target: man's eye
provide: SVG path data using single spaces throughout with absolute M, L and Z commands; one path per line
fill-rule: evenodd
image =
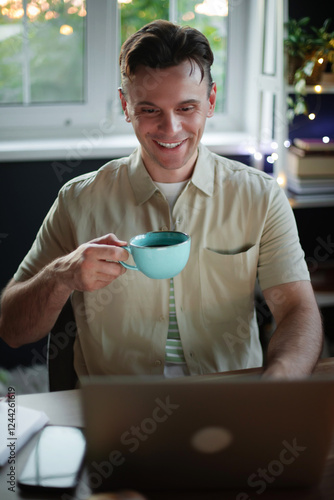
M 156 110 L 151 108 L 145 108 L 147 109 L 142 109 L 142 111 L 143 113 L 152 114 L 155 112 L 156 112 Z
M 188 106 L 186 107 L 182 107 L 181 110 L 183 112 L 188 112 L 193 110 L 195 108 L 192 106 Z

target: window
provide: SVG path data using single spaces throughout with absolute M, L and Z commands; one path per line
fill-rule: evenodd
M 43 1 L 24 5 L 21 1 L 2 1 L 2 6 L 0 22 L 0 104 L 5 105 L 29 105 L 45 103 L 52 103 L 57 104 L 67 102 L 80 103 L 85 101 L 84 71 L 85 61 L 85 38 L 86 2 L 82 0 L 70 0 L 66 2 L 52 0 L 48 2 Z
M 195 27 L 207 35 L 214 52 L 215 60 L 212 72 L 218 87 L 216 116 L 207 123 L 212 130 L 242 130 L 243 123 L 242 72 L 245 59 L 248 2 L 231 2 L 229 8 L 227 0 L 162 0 L 155 2 L 147 0 L 0 0 L 0 134 L 7 139 L 49 137 L 51 132 L 53 138 L 77 136 L 90 127 L 97 127 L 106 134 L 133 133 L 123 119 L 119 103 L 117 89 L 120 82 L 118 64 L 118 57 L 121 44 L 128 36 L 153 19 L 162 18 Z
M 188 25 L 197 29 L 203 33 L 208 39 L 215 56 L 215 63 L 212 70 L 213 79 L 217 83 L 218 91 L 216 111 L 221 112 L 224 110 L 224 99 L 226 94 L 225 87 L 227 52 L 228 30 L 228 2 L 224 0 L 202 0 L 163 0 L 159 2 L 153 2 L 149 0 L 134 0 L 136 1 L 119 0 L 121 29 L 121 44 L 132 34 L 149 22 L 155 19 L 168 19 L 176 22 L 181 25 Z

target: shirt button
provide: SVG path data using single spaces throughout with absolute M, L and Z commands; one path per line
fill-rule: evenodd
M 167 231 L 168 229 L 169 228 L 165 225 L 161 227 L 160 230 L 163 231 Z
M 159 317 L 159 321 L 164 321 L 165 318 L 164 315 L 160 315 Z
M 194 357 L 194 353 L 191 351 L 190 350 L 189 355 L 192 359 Z
M 180 224 L 182 221 L 182 217 L 180 217 L 176 219 L 176 224 Z
M 160 359 L 158 359 L 154 362 L 155 366 L 161 366 L 162 363 Z

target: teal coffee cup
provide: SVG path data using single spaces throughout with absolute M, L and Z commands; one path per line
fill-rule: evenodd
M 185 233 L 176 231 L 154 231 L 132 237 L 128 246 L 123 247 L 131 254 L 135 262 L 135 266 L 130 265 L 122 261 L 120 263 L 128 269 L 139 270 L 149 278 L 160 279 L 172 278 L 181 272 L 187 263 L 190 253 L 191 237 Z

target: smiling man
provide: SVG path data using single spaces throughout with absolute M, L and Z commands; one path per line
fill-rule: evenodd
M 31 249 L 2 295 L 0 334 L 12 347 L 35 341 L 48 334 L 67 299 L 71 298 L 78 328 L 75 346 L 75 368 L 78 376 L 90 374 L 164 374 L 168 376 L 184 376 L 262 366 L 263 360 L 254 304 L 254 292 L 257 278 L 276 323 L 276 330 L 269 345 L 264 374 L 273 377 L 299 377 L 310 373 L 318 359 L 322 344 L 322 326 L 292 212 L 285 194 L 273 178 L 252 168 L 212 153 L 200 143 L 206 121 L 214 113 L 216 90 L 210 71 L 213 55 L 207 40 L 199 31 L 164 21 L 156 21 L 145 26 L 126 41 L 121 50 L 120 59 L 122 86 L 119 91 L 125 119 L 132 124 L 141 146 L 129 157 L 111 161 L 97 171 L 69 181 L 61 190 L 42 226 Z M 128 253 L 122 248 L 132 236 L 149 231 L 180 230 L 191 235 L 192 243 L 188 265 L 173 280 L 152 280 L 138 272 L 126 270 L 118 261 L 128 259 Z
M 138 67 L 130 83 L 124 78 L 123 90 L 120 89 L 120 96 L 126 119 L 131 122 L 137 137 L 141 145 L 142 158 L 146 168 L 153 180 L 167 183 L 184 181 L 190 178 L 195 165 L 198 153 L 198 146 L 203 133 L 207 117 L 211 117 L 214 112 L 216 96 L 216 85 L 208 81 L 208 77 L 202 77 L 199 67 L 193 65 L 186 59 L 178 65 L 164 69 L 149 69 L 142 65 Z M 147 93 L 147 99 L 141 99 L 144 88 L 150 89 Z

